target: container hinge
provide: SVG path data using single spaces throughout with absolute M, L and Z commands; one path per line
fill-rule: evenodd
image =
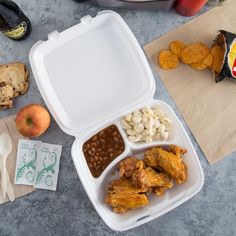
M 89 25 L 92 21 L 92 17 L 89 15 L 87 15 L 85 16 L 80 19 L 81 23 L 86 24 L 84 25 Z
M 54 41 L 56 41 L 59 37 L 59 33 L 56 31 L 51 32 L 53 33 L 48 34 L 48 39 Z

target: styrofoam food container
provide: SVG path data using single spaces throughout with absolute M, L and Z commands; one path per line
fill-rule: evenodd
M 196 194 L 202 187 L 204 178 L 202 169 L 196 153 L 188 136 L 179 120 L 169 105 L 159 100 L 154 100 L 155 82 L 150 67 L 142 50 L 134 36 L 124 21 L 117 13 L 110 11 L 101 11 L 96 17 L 86 16 L 82 18 L 80 23 L 60 33 L 56 31 L 48 35 L 48 41 L 40 41 L 33 46 L 30 52 L 30 61 L 35 78 L 40 91 L 50 111 L 61 128 L 66 133 L 76 137 L 72 149 L 72 156 L 77 172 L 86 191 L 97 212 L 109 227 L 118 231 L 123 231 L 143 224 L 175 208 Z M 116 214 L 104 202 L 107 183 L 113 178 L 118 178 L 111 175 L 117 168 L 117 163 L 128 155 L 133 154 L 141 155 L 145 148 L 157 145 L 165 145 L 168 144 L 176 144 L 182 146 L 189 151 L 183 156 L 188 169 L 189 176 L 187 182 L 181 185 L 177 185 L 162 197 L 151 196 L 149 205 L 142 208 L 130 211 L 124 214 Z M 170 140 L 148 144 L 133 144 L 128 141 L 125 131 L 121 127 L 120 122 L 123 117 L 131 112 L 141 108 L 147 105 L 152 106 L 159 105 L 173 122 L 173 132 Z M 94 178 L 91 174 L 86 162 L 81 146 L 92 136 L 111 124 L 115 124 L 121 132 L 126 145 L 125 151 L 112 162 L 108 166 L 99 178 Z

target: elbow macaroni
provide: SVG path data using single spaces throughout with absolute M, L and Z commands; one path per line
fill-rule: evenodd
M 171 131 L 172 127 L 172 122 L 159 107 L 156 107 L 152 108 L 147 106 L 137 111 L 128 115 L 123 118 L 121 123 L 123 128 L 124 128 L 128 136 L 128 139 L 132 142 L 146 142 L 148 143 L 154 141 L 164 141 L 168 139 L 169 137 L 169 132 Z

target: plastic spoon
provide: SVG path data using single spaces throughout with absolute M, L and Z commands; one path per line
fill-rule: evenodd
M 12 150 L 12 143 L 10 137 L 7 133 L 2 133 L 0 136 L 0 148 L 1 162 L 0 160 L 2 173 L 1 180 L 1 185 L 3 198 L 5 199 L 6 195 L 7 187 L 7 175 L 6 162 L 7 158 L 11 152 Z

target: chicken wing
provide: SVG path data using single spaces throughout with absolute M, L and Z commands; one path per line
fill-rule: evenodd
M 147 150 L 145 153 L 144 162 L 146 165 L 151 167 L 155 169 L 161 168 L 164 171 L 171 177 L 175 180 L 176 183 L 180 184 L 185 182 L 187 178 L 187 168 L 181 157 L 181 152 L 184 152 L 182 151 L 176 151 L 176 147 L 172 147 L 172 152 L 169 152 L 160 147 L 155 147 L 157 148 L 152 148 Z M 177 155 L 173 154 L 174 151 Z
M 142 207 L 148 204 L 147 193 L 151 192 L 158 196 L 162 196 L 169 189 L 173 187 L 173 179 L 176 183 L 180 184 L 185 182 L 187 178 L 187 168 L 181 157 L 187 150 L 175 145 L 168 145 L 170 146 L 152 148 L 145 151 L 144 160 L 140 160 L 133 156 L 128 157 L 120 162 L 118 165 L 120 179 L 114 180 L 109 183 L 107 193 L 105 198 L 105 202 L 112 207 L 113 211 L 117 213 L 123 213 L 129 210 Z
M 123 213 L 130 209 L 135 209 L 141 207 L 142 207 L 148 204 L 148 199 L 145 193 L 147 191 L 133 185 L 130 179 L 119 179 L 111 182 L 108 186 L 108 193 L 105 199 L 105 202 L 112 207 L 114 212 L 119 213 Z
M 128 157 L 123 160 L 119 162 L 118 167 L 119 172 L 119 176 L 123 178 L 130 178 L 135 170 L 144 168 L 144 162 L 141 160 L 140 160 L 133 156 L 129 157 Z
M 131 179 L 118 179 L 111 181 L 108 185 L 108 193 L 118 193 L 122 192 L 131 193 L 144 193 L 148 191 L 148 189 L 146 188 L 140 188 L 139 186 L 135 186 L 132 182 Z
M 183 148 L 176 145 L 169 145 L 168 148 L 169 146 L 169 151 L 176 155 L 180 157 L 183 157 L 181 156 L 187 152 L 187 150 Z
M 114 212 L 119 213 L 123 213 L 127 211 L 127 210 L 139 208 L 144 206 L 148 204 L 149 203 L 146 194 L 129 193 L 125 192 L 119 192 L 121 193 L 116 193 L 108 194 L 106 197 L 106 203 L 112 207 Z
M 140 187 L 141 189 L 150 188 L 161 187 L 165 187 L 168 189 L 173 187 L 173 183 L 172 182 L 169 178 L 167 174 L 163 173 L 158 173 L 150 167 L 147 167 L 147 168 L 139 170 L 136 170 L 133 174 L 131 178 L 133 184 L 136 186 Z

